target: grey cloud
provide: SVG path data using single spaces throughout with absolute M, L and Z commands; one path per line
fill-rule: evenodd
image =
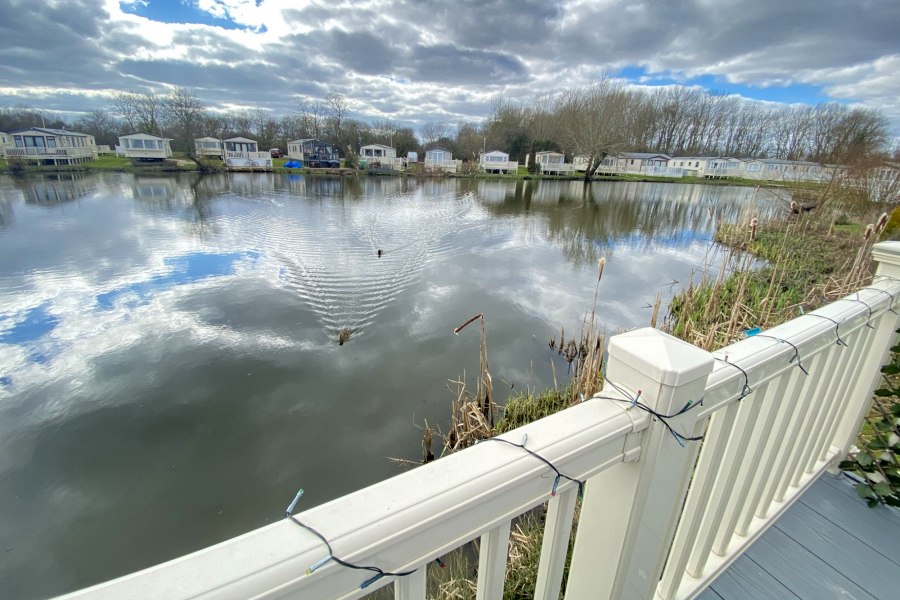
M 40 2 L 7 1 L 0 3 L 0 38 L 10 79 L 0 82 L 7 85 L 76 85 L 90 87 L 97 81 L 96 75 L 103 73 L 106 54 L 96 41 L 101 32 L 100 25 L 108 16 L 95 1 L 84 0 L 55 4 Z
M 257 45 L 245 46 L 233 32 L 204 26 L 174 26 L 174 41 L 184 52 L 180 60 L 137 60 L 131 57 L 135 47 L 153 51 L 157 44 L 132 22 L 111 20 L 97 0 L 75 0 L 60 3 L 0 0 L 0 86 L 87 89 L 145 89 L 171 83 L 195 88 L 211 107 L 227 104 L 262 105 L 287 113 L 297 94 L 317 96 L 332 88 L 344 92 L 364 110 L 417 120 L 427 113 L 441 119 L 476 118 L 489 113 L 491 96 L 526 98 L 537 92 L 583 84 L 607 70 L 641 65 L 654 72 L 691 76 L 702 72 L 756 86 L 796 81 L 839 90 L 839 96 L 883 106 L 897 85 L 897 73 L 882 71 L 873 78 L 871 64 L 879 58 L 898 55 L 897 32 L 900 28 L 900 4 L 893 0 L 797 2 L 720 0 L 714 4 L 690 0 L 651 3 L 645 0 L 611 3 L 526 0 L 473 1 L 395 0 L 368 6 L 345 0 L 315 2 L 306 8 L 283 10 L 282 18 L 298 32 L 279 39 L 261 35 Z M 61 95 L 35 98 L 33 102 L 74 107 L 77 97 Z M 97 106 L 96 98 L 83 97 L 81 111 Z M 848 76 L 846 67 L 866 66 Z M 223 63 L 200 66 L 197 61 Z
M 413 49 L 408 62 L 408 67 L 399 72 L 408 72 L 412 80 L 434 82 L 459 85 L 471 84 L 490 85 L 508 82 L 521 82 L 527 80 L 529 76 L 527 67 L 518 57 L 495 51 L 470 50 L 448 45 L 425 46 L 419 45 Z

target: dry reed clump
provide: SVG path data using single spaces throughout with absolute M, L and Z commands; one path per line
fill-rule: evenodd
M 605 334 L 599 329 L 597 321 L 597 306 L 600 285 L 606 260 L 602 257 L 599 262 L 591 311 L 583 319 L 578 337 L 566 338 L 565 329 L 561 330 L 560 341 L 550 340 L 550 347 L 568 362 L 572 382 L 561 390 L 558 386 L 539 395 L 528 393 L 509 399 L 502 412 L 503 416 L 499 424 L 494 420 L 499 408 L 494 400 L 492 382 L 488 361 L 485 319 L 483 314 L 475 315 L 453 330 L 457 334 L 472 323 L 479 320 L 481 338 L 479 353 L 480 370 L 474 394 L 469 393 L 464 378 L 450 382 L 455 385 L 455 397 L 452 403 L 450 426 L 446 433 L 441 432 L 443 443 L 442 454 L 468 447 L 480 440 L 486 439 L 563 409 L 595 394 L 602 385 L 601 363 L 605 346 Z M 426 435 L 431 433 L 426 427 Z
M 726 249 L 717 270 L 713 270 L 708 266 L 671 300 L 664 328 L 674 335 L 706 349 L 721 347 L 742 337 L 745 331 L 758 327 L 767 329 L 852 292 L 871 280 L 871 248 L 888 222 L 885 214 L 864 231 L 858 226 L 837 224 L 827 216 L 793 215 L 763 224 L 755 217 L 746 225 L 724 225 L 717 230 L 716 241 Z M 766 260 L 768 264 L 760 265 L 758 259 Z

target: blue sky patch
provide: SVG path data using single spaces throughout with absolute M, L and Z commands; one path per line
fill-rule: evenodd
M 824 92 L 822 87 L 808 84 L 794 84 L 786 86 L 774 86 L 764 87 L 744 84 L 730 83 L 723 76 L 704 75 L 687 79 L 673 77 L 671 73 L 648 73 L 645 67 L 630 66 L 617 71 L 616 76 L 631 82 L 647 85 L 676 85 L 699 86 L 712 92 L 723 92 L 729 94 L 735 94 L 752 99 L 785 103 L 795 103 L 816 104 L 822 102 L 837 101 L 843 103 L 853 101 L 848 99 L 836 100 L 831 98 Z
M 256 260 L 259 252 L 247 251 L 221 254 L 211 253 L 193 253 L 178 257 L 165 259 L 164 264 L 172 270 L 168 274 L 154 276 L 147 280 L 126 285 L 98 295 L 96 299 L 101 308 L 110 309 L 115 305 L 118 299 L 124 296 L 137 296 L 138 301 L 133 304 L 146 302 L 151 295 L 180 285 L 192 283 L 206 278 L 230 275 L 235 272 L 235 264 L 242 259 Z
M 120 3 L 123 11 L 153 20 L 158 22 L 174 24 L 196 24 L 213 26 L 227 29 L 242 30 L 246 28 L 228 19 L 215 17 L 209 13 L 196 7 L 196 3 L 189 0 L 150 0 L 145 3 L 137 2 L 132 4 Z
M 15 324 L 10 328 L 0 333 L 0 343 L 15 344 L 24 344 L 36 341 L 47 335 L 59 325 L 59 318 L 49 312 L 51 303 L 48 301 L 36 307 L 27 310 L 20 319 L 15 315 L 0 315 L 0 318 L 13 320 Z

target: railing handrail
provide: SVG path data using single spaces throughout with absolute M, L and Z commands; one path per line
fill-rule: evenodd
M 816 355 L 836 343 L 836 325 L 833 321 L 838 321 L 837 331 L 844 337 L 867 326 L 870 316 L 877 316 L 890 308 L 892 297 L 900 299 L 900 284 L 884 280 L 849 296 L 837 300 L 819 309 L 763 332 L 762 337 L 750 336 L 714 352 L 715 356 L 725 358 L 741 367 L 752 382 L 758 384 L 767 382 L 777 376 L 797 367 L 795 356 L 799 356 L 802 363 L 806 363 Z M 745 376 L 737 369 L 718 360 L 709 379 L 702 416 L 706 416 L 741 398 Z M 786 340 L 789 344 L 771 338 Z M 877 292 L 878 288 L 888 293 Z
M 330 540 L 337 556 L 356 563 L 375 564 L 388 571 L 401 571 L 422 566 L 500 524 L 550 499 L 554 473 L 543 463 L 518 448 L 495 442 L 485 442 L 297 515 L 299 520 L 316 528 Z M 65 598 L 190 598 L 215 590 L 219 598 L 278 597 L 301 592 L 308 598 L 352 598 L 372 591 L 391 580 L 384 579 L 361 591 L 359 585 L 371 575 L 329 563 L 316 572 L 315 577 L 305 577 L 305 570 L 328 554 L 319 540 L 289 520 L 284 520 L 181 558 L 70 595 Z M 628 436 L 646 427 L 650 420 L 642 413 L 634 415 L 609 402 L 591 400 L 501 436 L 518 443 L 526 433 L 528 447 L 553 462 L 561 472 L 582 480 L 625 460 L 636 460 L 639 454 L 639 436 Z M 576 486 L 564 479 L 557 488 L 560 494 Z M 273 516 L 283 507 L 272 506 Z
M 20 155 L 25 156 L 83 156 L 90 155 L 95 151 L 90 147 L 6 147 L 4 149 L 7 155 L 14 156 Z

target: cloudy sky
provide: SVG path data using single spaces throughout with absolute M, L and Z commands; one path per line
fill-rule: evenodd
M 0 105 L 24 104 L 42 109 L 77 112 L 107 106 L 106 97 L 115 90 L 159 90 L 173 84 L 192 87 L 208 106 L 218 108 L 265 108 L 281 114 L 291 110 L 299 96 L 317 98 L 334 89 L 350 98 L 353 117 L 392 119 L 414 125 L 425 121 L 483 117 L 496 97 L 528 98 L 531 94 L 584 84 L 606 74 L 640 85 L 692 85 L 769 102 L 812 103 L 831 100 L 881 109 L 889 116 L 894 135 L 900 136 L 900 6 L 896 0 L 754 0 L 668 0 L 557 0 L 439 1 L 423 0 L 0 0 Z

